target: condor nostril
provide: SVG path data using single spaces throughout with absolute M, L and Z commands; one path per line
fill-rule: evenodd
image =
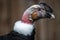
M 46 13 L 45 17 L 48 18 L 52 17 L 51 16 L 51 14 L 50 13 Z

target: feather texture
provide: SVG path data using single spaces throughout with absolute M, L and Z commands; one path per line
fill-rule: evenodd
M 14 26 L 14 31 L 19 32 L 17 33 L 22 34 L 26 36 L 28 35 L 32 35 L 31 34 L 33 30 L 34 29 L 33 24 L 29 24 L 19 21 L 17 21 Z

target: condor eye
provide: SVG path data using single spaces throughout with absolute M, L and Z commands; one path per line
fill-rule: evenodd
M 42 10 L 45 10 L 43 7 Z
M 45 10 L 44 8 L 38 8 L 38 11 Z
M 41 8 L 38 8 L 38 11 L 41 11 Z

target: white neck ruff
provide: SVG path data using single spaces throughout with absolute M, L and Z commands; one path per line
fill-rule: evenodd
M 19 32 L 17 33 L 22 34 L 26 36 L 28 35 L 32 35 L 31 34 L 33 30 L 34 29 L 33 24 L 29 24 L 19 21 L 17 21 L 14 26 L 14 31 Z

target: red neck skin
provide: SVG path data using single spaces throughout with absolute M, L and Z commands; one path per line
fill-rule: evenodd
M 22 22 L 29 24 L 33 24 L 34 23 L 30 20 L 28 18 L 29 15 L 23 15 L 22 18 Z

